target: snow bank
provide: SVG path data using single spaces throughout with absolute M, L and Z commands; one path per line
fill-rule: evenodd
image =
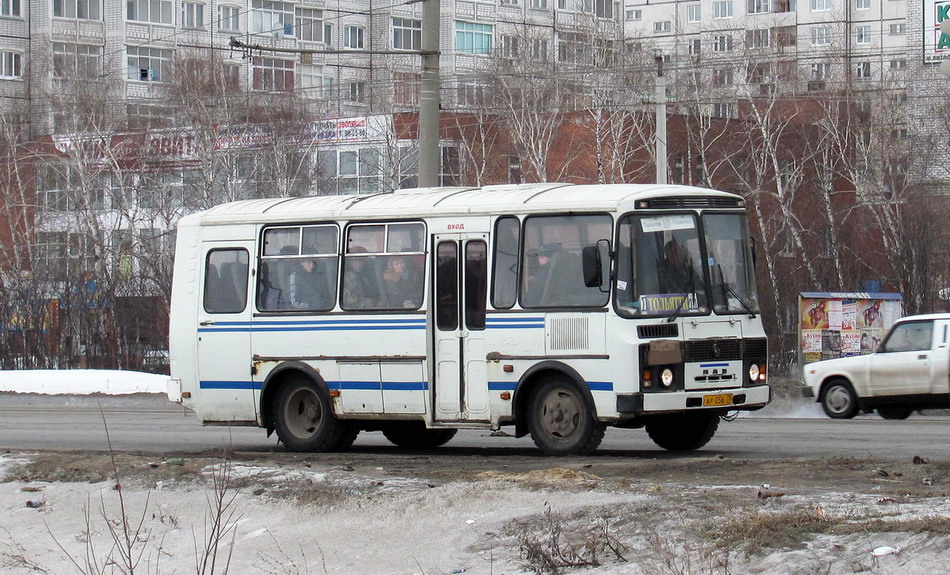
M 129 371 L 89 369 L 91 370 L 22 370 L 0 371 L 0 392 L 10 392 L 44 394 L 50 395 L 65 394 L 81 395 L 98 393 L 112 395 L 120 395 L 138 393 L 166 393 L 168 376 L 164 375 Z

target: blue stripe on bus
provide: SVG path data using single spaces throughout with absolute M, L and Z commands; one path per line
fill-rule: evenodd
M 213 326 L 199 327 L 198 333 L 251 332 L 266 332 L 325 331 L 358 330 L 374 331 L 381 330 L 404 330 L 425 329 L 425 319 L 405 319 L 403 320 L 347 320 L 283 321 L 239 322 L 216 322 Z
M 519 329 L 544 328 L 544 317 L 527 317 L 493 318 L 490 317 L 486 319 L 486 328 L 493 329 Z
M 727 367 L 730 365 L 727 363 L 715 363 L 711 364 L 700 364 L 700 368 L 710 368 L 723 367 Z
M 224 389 L 247 390 L 260 390 L 261 386 L 260 382 L 246 381 L 200 381 L 198 386 L 202 389 Z
M 613 391 L 613 382 L 587 382 L 588 387 L 593 391 Z
M 488 382 L 488 387 L 489 391 L 514 391 L 517 382 L 509 382 L 497 381 L 495 382 Z M 593 391 L 613 391 L 613 382 L 587 382 L 589 389 Z
M 381 382 L 340 381 L 327 382 L 328 388 L 336 390 L 360 390 L 409 391 L 423 391 L 428 390 L 428 382 Z M 261 382 L 243 381 L 199 381 L 199 388 L 204 389 L 260 390 Z

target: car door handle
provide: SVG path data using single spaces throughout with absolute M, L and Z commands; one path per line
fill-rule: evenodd
M 916 357 L 920 360 L 924 360 L 928 359 L 928 354 L 921 354 Z
M 214 321 L 208 320 L 204 320 L 206 321 L 202 321 L 198 324 L 201 326 L 208 326 L 213 325 L 216 323 Z

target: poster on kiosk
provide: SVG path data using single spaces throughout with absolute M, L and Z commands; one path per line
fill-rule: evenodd
M 902 299 L 899 293 L 880 293 L 802 292 L 799 296 L 799 365 L 829 359 L 873 353 L 889 329 L 902 315 Z

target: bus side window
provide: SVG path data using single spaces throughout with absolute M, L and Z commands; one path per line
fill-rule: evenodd
M 493 278 L 492 295 L 492 304 L 495 309 L 510 309 L 517 299 L 519 259 L 520 231 L 520 223 L 516 217 L 502 217 L 496 222 L 492 274 Z
M 208 252 L 206 267 L 203 304 L 206 312 L 211 313 L 235 313 L 243 311 L 246 305 L 247 291 L 248 255 L 247 251 L 242 249 L 221 249 Z

